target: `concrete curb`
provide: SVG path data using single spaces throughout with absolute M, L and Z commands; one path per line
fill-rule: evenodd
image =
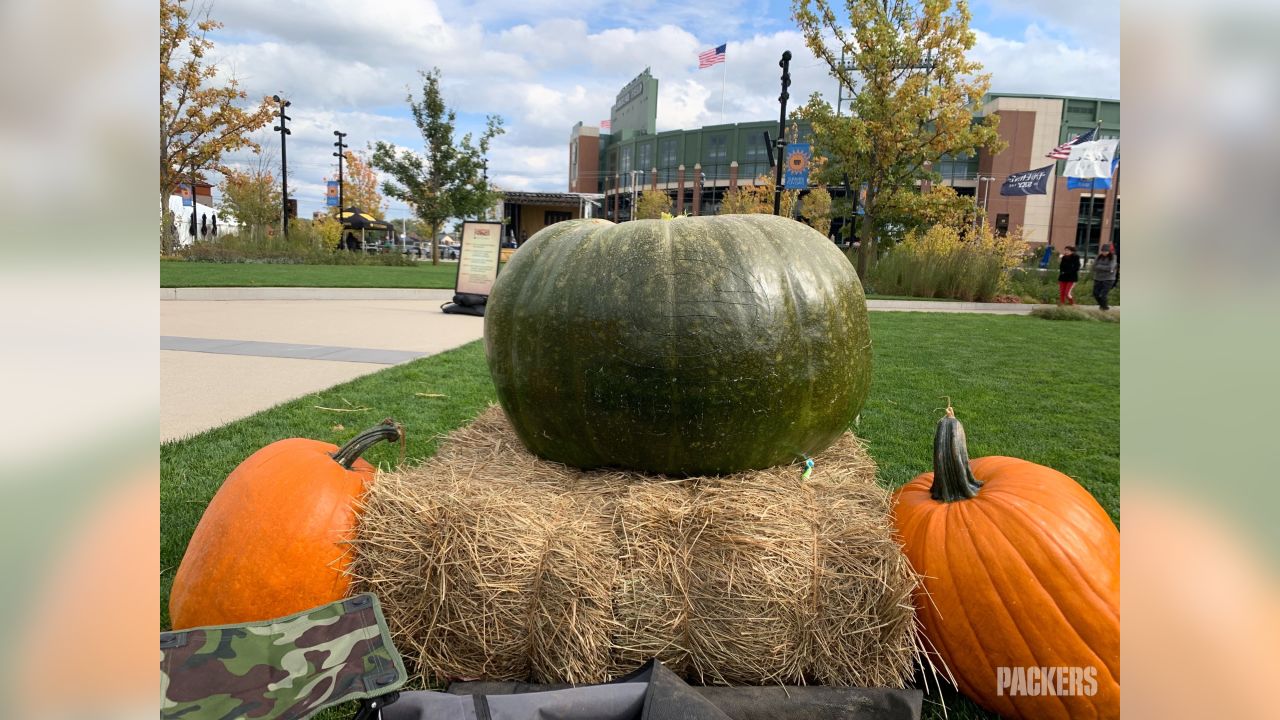
M 449 289 L 392 288 L 327 288 L 305 287 L 191 287 L 187 288 L 160 288 L 160 301 L 251 301 L 274 300 L 417 300 L 443 302 L 451 299 L 454 293 Z
M 256 287 L 193 287 L 189 288 L 160 288 L 160 301 L 234 301 L 311 300 L 337 301 L 350 300 L 401 300 L 443 302 L 452 299 L 453 291 L 449 289 L 381 288 Z M 1049 305 L 1006 303 L 951 302 L 923 300 L 882 300 L 872 299 L 867 301 L 868 309 L 874 311 L 966 313 L 1014 315 L 1028 315 L 1036 307 L 1054 307 Z

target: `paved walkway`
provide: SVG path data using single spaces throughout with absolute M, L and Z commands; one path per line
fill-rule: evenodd
M 161 441 L 181 438 L 239 419 L 276 405 L 391 366 L 451 349 L 482 337 L 483 318 L 442 314 L 438 307 L 452 296 L 452 290 L 333 288 L 184 288 L 161 290 L 161 356 Z M 867 303 L 871 311 L 892 311 L 1027 314 L 1036 306 L 1013 304 L 872 300 Z
M 463 345 L 482 336 L 483 318 L 440 313 L 439 305 L 452 294 L 448 291 L 430 291 L 444 298 L 405 300 L 201 300 L 161 303 L 161 441 L 185 437 L 381 369 Z

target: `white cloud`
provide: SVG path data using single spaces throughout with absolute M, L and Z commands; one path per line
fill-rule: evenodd
M 501 0 L 475 7 L 460 0 L 392 0 L 354 6 L 338 0 L 263 2 L 256 0 L 219 0 L 213 11 L 226 27 L 215 37 L 223 71 L 236 74 L 252 96 L 282 92 L 291 99 L 290 173 L 304 216 L 323 203 L 323 176 L 333 173 L 332 129 L 344 129 L 354 150 L 378 139 L 417 149 L 422 143 L 403 102 L 407 91 L 420 92 L 419 70 L 437 66 L 442 69 L 446 102 L 460 113 L 459 134 L 481 131 L 484 114 L 500 114 L 508 132 L 494 141 L 490 156 L 491 177 L 510 189 L 559 190 L 566 188 L 569 129 L 579 120 L 592 124 L 607 117 L 617 91 L 647 66 L 659 80 L 658 130 L 693 127 L 721 122 L 721 94 L 726 123 L 777 118 L 781 52 L 793 52 L 789 109 L 797 108 L 815 91 L 834 101 L 836 87 L 823 64 L 811 55 L 794 28 L 747 32 L 746 28 L 778 27 L 777 11 L 770 15 L 760 0 L 743 0 L 721 5 L 636 3 L 623 18 L 612 4 L 597 0 L 567 6 L 558 0 Z M 1002 38 L 978 29 L 975 55 L 993 75 L 993 91 L 1119 96 L 1119 55 L 1056 39 L 1033 24 L 1020 38 Z M 728 64 L 699 71 L 696 54 L 725 41 Z M 1059 12 L 1042 7 L 1046 22 L 1058 22 Z M 621 27 L 630 18 L 647 18 L 643 27 Z M 708 28 L 716 35 L 696 34 L 690 28 Z M 268 142 L 278 148 L 278 134 L 268 133 Z
M 1118 55 L 1111 55 L 1093 48 L 1067 46 L 1065 42 L 1051 38 L 1034 25 L 1030 25 L 1021 40 L 996 37 L 976 30 L 977 42 L 971 56 L 983 63 L 986 72 L 992 73 L 991 91 L 1053 94 L 1120 98 L 1120 60 Z

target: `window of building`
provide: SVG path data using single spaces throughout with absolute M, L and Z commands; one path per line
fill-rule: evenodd
M 549 226 L 561 222 L 566 221 L 570 219 L 570 213 L 566 211 L 546 211 L 544 215 L 544 226 Z
M 995 230 L 997 235 L 1002 237 L 1008 235 L 1009 215 L 1006 213 L 1000 213 L 996 215 Z
M 724 133 L 717 133 L 707 137 L 703 162 L 703 171 L 709 181 L 727 177 L 729 160 L 728 155 L 728 135 Z
M 741 140 L 744 144 L 742 156 L 744 161 L 740 168 L 739 177 L 741 182 L 750 183 L 756 178 L 767 173 L 770 167 L 770 155 L 774 149 L 766 144 L 762 133 L 753 132 Z
M 1120 198 L 1114 198 L 1114 209 L 1110 237 L 1110 241 L 1113 246 L 1113 250 L 1118 253 L 1120 242 Z
M 646 142 L 637 146 L 637 155 L 636 168 L 647 173 L 654 167 L 653 162 L 653 142 Z
M 630 187 L 632 179 L 631 176 L 634 146 L 630 146 L 622 149 L 620 167 L 621 183 L 623 187 Z
M 659 141 L 659 182 L 674 182 L 676 178 L 676 169 L 679 165 L 678 154 L 678 138 L 669 138 Z
M 1102 231 L 1102 223 L 1104 215 L 1105 198 L 1100 194 L 1093 197 L 1082 196 L 1079 201 L 1077 229 L 1075 246 L 1078 252 L 1087 257 L 1093 257 L 1097 254 Z

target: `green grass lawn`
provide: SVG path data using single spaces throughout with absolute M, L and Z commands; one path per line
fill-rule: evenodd
M 223 263 L 167 261 L 160 263 L 160 287 L 324 287 L 347 288 L 426 288 L 451 289 L 455 287 L 457 263 L 442 263 L 436 267 L 425 261 L 413 266 L 269 264 L 265 263 Z
M 878 480 L 891 489 L 930 469 L 933 430 L 948 394 L 967 430 L 971 457 L 993 454 L 1017 456 L 1061 470 L 1087 487 L 1118 523 L 1119 519 L 1120 385 L 1119 324 L 1050 322 L 1031 317 L 908 313 L 872 313 L 874 361 L 872 392 L 856 428 L 879 466 Z M 389 415 L 406 425 L 408 461 L 431 456 L 436 436 L 464 423 L 495 398 L 479 341 L 450 352 L 379 372 L 288 403 L 194 437 L 161 445 L 161 626 L 167 627 L 168 594 L 174 572 L 202 511 L 227 473 L 256 449 L 283 437 L 304 436 L 338 443 Z M 951 693 L 945 695 L 951 718 L 989 717 L 962 697 Z M 400 448 L 383 445 L 366 455 L 372 463 L 395 463 Z M 358 413 L 335 413 L 315 407 L 346 408 L 348 404 L 369 409 Z M 927 698 L 925 717 L 942 717 L 940 709 Z M 443 394 L 443 398 L 425 398 L 414 393 Z

